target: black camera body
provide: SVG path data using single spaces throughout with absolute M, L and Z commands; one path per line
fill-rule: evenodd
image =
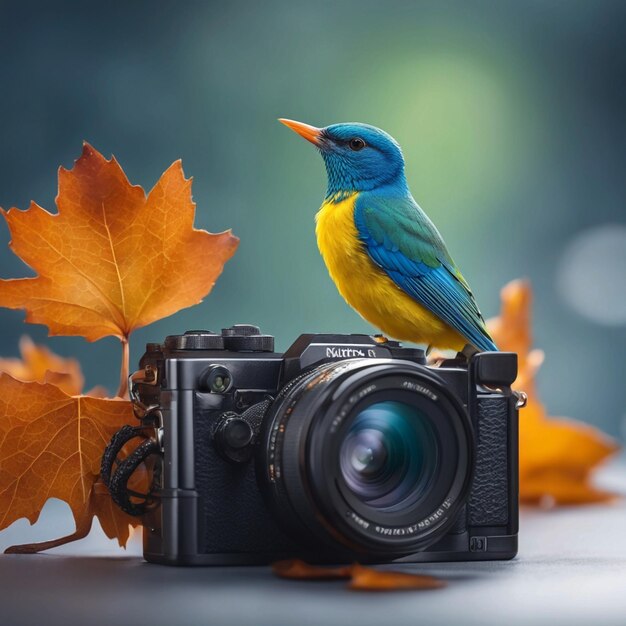
M 423 351 L 366 335 L 302 334 L 284 354 L 274 352 L 274 339 L 253 326 L 237 325 L 220 332 L 194 331 L 166 338 L 163 344 L 148 344 L 131 392 L 145 428 L 154 430 L 160 453 L 152 456 L 153 504 L 143 514 L 145 560 L 171 565 L 256 564 L 294 557 L 317 563 L 359 562 L 364 563 L 510 559 L 517 553 L 518 513 L 518 396 L 510 388 L 517 375 L 517 355 L 490 351 L 443 361 L 436 367 L 427 365 Z

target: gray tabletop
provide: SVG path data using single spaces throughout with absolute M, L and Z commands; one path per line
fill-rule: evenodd
M 146 564 L 140 559 L 138 543 L 132 544 L 128 554 L 115 557 L 98 536 L 54 554 L 0 557 L 0 623 L 4 626 L 74 624 L 96 626 L 101 624 L 208 625 L 353 625 L 484 625 L 592 624 L 626 625 L 626 503 L 545 511 L 523 510 L 521 523 L 519 558 L 509 562 L 429 564 L 405 567 L 410 571 L 425 572 L 447 579 L 449 585 L 443 590 L 368 594 L 347 591 L 342 582 L 299 582 L 276 579 L 266 567 L 194 568 L 174 568 Z M 626 493 L 626 463 L 615 463 L 602 474 L 603 482 Z M 0 534 L 5 546 L 10 535 Z

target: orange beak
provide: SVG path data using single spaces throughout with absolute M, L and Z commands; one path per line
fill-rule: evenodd
M 307 124 L 288 119 L 280 118 L 279 121 L 304 138 L 315 145 L 319 147 L 321 136 L 321 129 Z

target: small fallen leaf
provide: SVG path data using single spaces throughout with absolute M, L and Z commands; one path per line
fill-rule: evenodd
M 96 385 L 84 393 L 84 395 L 94 398 L 111 398 L 111 395 L 105 387 L 101 385 Z
M 66 358 L 55 354 L 45 346 L 36 345 L 29 336 L 23 336 L 19 343 L 21 358 L 0 358 L 0 372 L 4 372 L 17 379 L 26 382 L 48 382 L 54 384 L 69 395 L 78 395 L 82 393 L 84 381 L 84 377 L 79 362 L 73 358 Z
M 286 579 L 315 581 L 330 580 L 349 580 L 348 588 L 357 591 L 384 591 L 430 589 L 445 587 L 445 582 L 431 576 L 393 571 L 383 571 L 361 565 L 357 563 L 347 566 L 332 567 L 313 565 L 298 559 L 292 559 L 275 562 L 272 566 L 272 571 L 278 576 Z
M 331 567 L 312 565 L 298 559 L 291 559 L 276 562 L 272 564 L 272 569 L 275 574 L 282 578 L 302 580 L 327 580 L 348 579 L 351 575 L 351 566 Z
M 99 476 L 101 456 L 105 447 L 116 430 L 134 419 L 130 402 L 117 399 L 101 399 L 82 396 L 70 396 L 51 383 L 21 382 L 6 374 L 0 374 L 0 530 L 21 518 L 27 518 L 31 524 L 36 522 L 45 503 L 50 498 L 58 498 L 68 503 L 76 522 L 76 533 L 62 539 L 21 547 L 20 552 L 31 552 L 49 548 L 86 535 L 91 527 L 93 516 L 97 515 L 106 534 L 111 538 L 116 537 L 121 545 L 125 545 L 130 525 L 136 526 L 140 520 L 126 515 L 114 507 L 108 494 L 95 488 Z
M 6 373 L 15 378 L 24 382 L 45 382 L 53 384 L 69 395 L 79 395 L 83 393 L 84 376 L 79 362 L 73 358 L 60 357 L 45 346 L 35 344 L 30 337 L 23 335 L 19 343 L 21 358 L 0 358 L 0 373 Z M 89 397 L 102 398 L 109 397 L 108 390 L 99 384 L 83 394 Z
M 502 307 L 500 316 L 488 322 L 489 331 L 501 350 L 518 353 L 519 375 L 514 387 L 527 393 L 528 405 L 520 411 L 519 424 L 519 449 L 520 501 L 532 504 L 579 504 L 605 501 L 615 497 L 612 493 L 595 488 L 591 482 L 592 473 L 596 467 L 620 448 L 615 441 L 592 426 L 569 419 L 550 417 L 546 409 L 539 399 L 535 383 L 536 376 L 544 357 L 543 352 L 532 347 L 531 321 L 532 292 L 528 281 L 517 280 L 506 285 L 501 292 Z
M 415 574 L 411 573 L 385 570 L 379 570 L 355 564 L 351 569 L 351 578 L 348 588 L 357 591 L 389 591 L 412 590 L 438 589 L 446 586 L 445 582 L 432 576 Z

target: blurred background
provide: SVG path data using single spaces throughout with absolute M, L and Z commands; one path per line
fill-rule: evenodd
M 321 126 L 342 121 L 365 121 L 389 131 L 404 148 L 409 183 L 417 200 L 437 224 L 488 318 L 499 312 L 499 289 L 512 278 L 529 277 L 534 287 L 534 341 L 548 355 L 539 377 L 540 391 L 551 412 L 587 421 L 616 436 L 625 436 L 624 353 L 626 346 L 626 123 L 626 3 L 619 1 L 434 2 L 366 1 L 166 2 L 0 2 L 0 206 L 26 209 L 31 199 L 54 212 L 57 166 L 71 167 L 85 139 L 106 156 L 115 154 L 131 181 L 149 190 L 169 163 L 181 157 L 186 174 L 193 177 L 198 226 L 215 232 L 230 228 L 242 239 L 239 249 L 205 302 L 133 334 L 131 362 L 140 356 L 143 344 L 189 328 L 219 328 L 237 322 L 253 322 L 275 335 L 282 350 L 302 331 L 369 332 L 373 330 L 343 302 L 329 278 L 316 248 L 313 219 L 325 192 L 325 173 L 318 153 L 275 120 L 283 116 Z M 47 338 L 44 326 L 24 326 L 22 312 L 0 310 L 0 356 L 17 356 L 19 336 L 26 332 L 60 354 L 80 357 L 88 385 L 118 386 L 119 344 L 111 338 L 91 344 L 79 338 Z M 7 226 L 0 220 L 0 277 L 33 275 L 9 250 Z

